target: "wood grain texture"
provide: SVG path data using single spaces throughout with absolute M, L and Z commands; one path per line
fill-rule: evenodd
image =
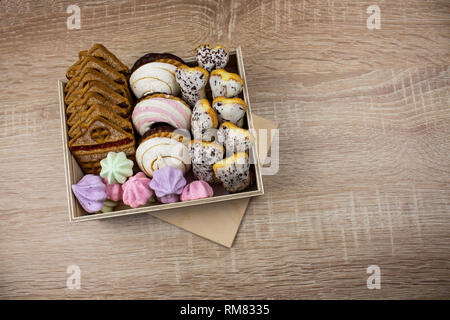
M 0 298 L 367 298 L 450 298 L 450 124 L 449 65 L 450 5 L 448 1 L 403 0 L 399 1 L 209 1 L 111 1 L 77 2 L 81 9 L 81 30 L 66 30 L 68 1 L 25 1 L 0 1 L 0 74 L 0 172 Z M 193 48 L 201 42 L 242 47 L 253 112 L 280 123 L 280 169 L 277 175 L 264 177 L 265 196 L 252 200 L 232 249 L 226 249 L 146 215 L 75 224 L 68 223 L 56 81 L 64 76 L 66 68 L 74 62 L 78 51 L 89 47 L 95 42 L 101 42 L 129 66 L 143 53 L 169 51 L 181 56 L 190 56 Z M 366 8 L 374 3 L 381 7 L 381 30 L 368 30 Z M 381 268 L 381 290 L 368 290 L 366 268 L 373 263 Z M 73 264 L 79 265 L 82 273 L 80 290 L 68 290 L 66 268 Z

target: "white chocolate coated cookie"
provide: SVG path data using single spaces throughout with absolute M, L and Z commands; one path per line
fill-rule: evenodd
M 237 153 L 214 164 L 213 168 L 216 178 L 221 181 L 225 189 L 230 192 L 236 192 L 241 191 L 247 188 L 251 183 L 251 177 L 249 169 L 250 165 L 248 154 L 244 152 L 240 152 L 242 153 Z
M 241 77 L 237 74 L 228 72 L 223 69 L 218 69 L 211 72 L 209 82 L 211 89 L 212 94 L 214 99 L 218 97 L 223 96 L 227 98 L 232 98 L 238 96 L 242 91 L 244 83 Z
M 219 97 L 213 100 L 212 107 L 216 112 L 218 117 L 219 123 L 230 122 L 234 124 L 239 127 L 242 127 L 243 125 L 244 116 L 247 110 L 247 106 L 245 102 L 240 98 L 231 98 Z
M 216 130 L 210 130 L 212 129 L 216 129 L 218 125 L 218 119 L 216 113 L 212 108 L 209 103 L 208 99 L 203 99 L 198 101 L 195 105 L 192 115 L 191 122 L 191 127 L 193 135 L 195 140 L 199 140 L 210 141 L 212 137 L 216 135 Z
M 248 130 L 240 128 L 230 122 L 223 122 L 220 126 L 217 132 L 217 139 L 219 143 L 225 146 L 227 156 L 237 152 L 243 152 L 248 151 L 254 141 L 254 137 Z
M 189 67 L 185 65 L 177 67 L 176 74 L 176 80 L 180 87 L 183 100 L 193 107 L 198 100 L 206 98 L 205 87 L 208 82 L 209 77 L 209 73 L 205 69 L 198 67 Z
M 207 44 L 202 44 L 195 49 L 194 52 L 199 66 L 205 69 L 209 72 L 215 69 L 223 69 L 227 64 L 229 60 L 229 52 L 225 47 L 221 46 L 217 46 L 212 48 Z
M 213 142 L 208 142 L 197 140 L 193 140 L 189 145 L 189 152 L 191 159 L 193 171 L 194 176 L 199 180 L 203 180 L 211 184 L 216 183 L 215 175 L 213 169 L 213 164 L 223 159 L 224 154 L 224 150 L 223 146 L 217 143 Z

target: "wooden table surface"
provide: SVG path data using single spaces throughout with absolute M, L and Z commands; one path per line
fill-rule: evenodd
M 0 192 L 0 298 L 7 298 L 289 298 L 450 298 L 450 97 L 449 93 L 450 27 L 450 3 L 446 1 L 401 0 L 395 1 L 197 1 L 171 0 L 151 3 L 147 1 L 93 1 L 88 3 L 53 0 L 37 1 L 0 1 Z M 242 46 L 253 112 L 280 123 L 280 166 L 277 175 L 264 177 L 266 195 L 252 200 L 233 247 L 227 249 L 144 214 L 135 216 L 74 224 L 68 222 L 61 134 L 56 81 L 64 77 L 65 71 L 77 58 L 77 52 L 101 42 L 129 66 L 144 53 L 169 51 L 183 57 L 190 56 L 194 47 L 203 42 L 231 47 Z M 81 8 L 81 29 L 68 31 L 66 9 L 73 3 Z M 69 290 L 66 286 L 68 265 L 78 265 L 81 270 L 81 290 Z M 369 5 L 379 5 L 382 28 L 369 31 L 366 24 Z M 381 289 L 369 290 L 366 284 L 369 265 L 377 265 L 381 272 Z

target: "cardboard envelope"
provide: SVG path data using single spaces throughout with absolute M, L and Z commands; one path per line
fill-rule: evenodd
M 232 246 L 234 240 L 250 200 L 250 198 L 231 200 L 223 202 L 170 210 L 161 212 L 150 213 L 152 216 L 207 239 L 229 248 Z M 269 130 L 267 135 L 268 141 L 266 150 L 269 150 L 271 137 L 270 130 L 275 129 L 279 126 L 274 122 L 253 114 L 253 122 L 255 130 L 264 129 Z M 263 164 L 267 154 L 262 155 L 259 149 L 260 161 Z

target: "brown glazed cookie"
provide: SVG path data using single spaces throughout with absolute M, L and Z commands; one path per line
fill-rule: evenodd
M 94 81 L 90 81 L 81 89 L 76 90 L 68 99 L 67 103 L 69 104 L 79 99 L 83 99 L 87 95 L 91 93 L 97 93 L 114 104 L 124 109 L 127 114 L 131 112 L 132 107 L 130 101 L 125 97 L 116 92 L 101 82 L 96 80 Z
M 86 69 L 93 69 L 97 70 L 115 82 L 119 84 L 127 84 L 127 77 L 122 74 L 114 69 L 103 61 L 91 56 L 87 56 L 87 57 L 83 59 L 74 77 L 79 75 L 83 75 L 84 72 L 86 72 Z M 70 84 L 73 78 L 69 80 L 68 84 Z
M 92 68 L 85 70 L 86 72 L 82 75 L 74 77 L 66 84 L 64 88 L 65 96 L 65 100 L 66 104 L 68 104 L 75 99 L 72 95 L 74 95 L 76 91 L 81 90 L 91 81 L 99 81 L 112 90 L 123 96 L 131 102 L 131 97 L 128 85 L 129 84 L 121 85 L 115 82 L 98 71 Z
M 96 57 L 98 59 L 104 62 L 119 72 L 127 76 L 128 74 L 128 68 L 112 53 L 101 44 L 95 44 L 87 51 L 83 51 L 79 52 L 79 60 L 70 67 L 67 71 L 66 75 L 67 79 L 70 79 L 78 73 L 78 69 L 82 64 L 84 59 L 88 56 Z
M 140 58 L 136 61 L 131 69 L 130 74 L 137 70 L 141 66 L 151 62 L 166 62 L 171 63 L 166 60 L 173 60 L 173 64 L 179 63 L 179 65 L 184 64 L 186 63 L 183 60 L 177 56 L 170 53 L 148 53 Z

